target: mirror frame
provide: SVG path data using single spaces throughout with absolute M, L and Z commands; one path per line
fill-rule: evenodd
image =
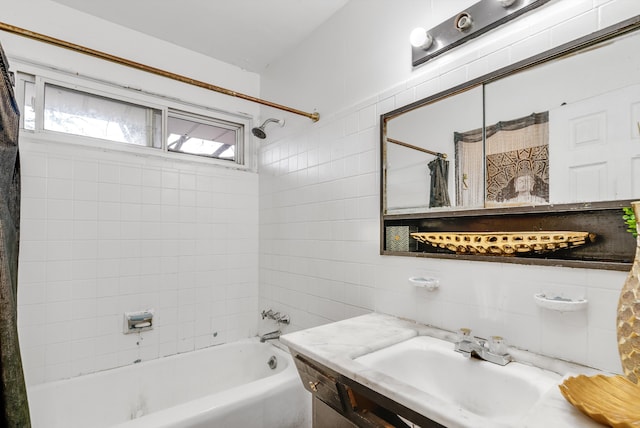
M 627 232 L 621 219 L 623 207 L 630 206 L 631 200 L 615 200 L 611 201 L 496 208 L 460 209 L 403 214 L 387 214 L 386 209 L 386 191 L 387 123 L 400 115 L 462 93 L 559 58 L 567 56 L 622 35 L 640 30 L 640 14 L 626 20 L 466 82 L 433 95 L 398 108 L 380 116 L 380 254 L 422 257 L 448 258 L 511 263 L 593 268 L 613 270 L 628 270 L 635 254 L 635 239 Z M 597 234 L 597 245 L 587 245 L 577 250 L 564 250 L 537 257 L 510 257 L 458 254 L 445 250 L 435 250 L 426 244 L 418 243 L 414 250 L 393 251 L 386 249 L 385 229 L 389 226 L 406 226 L 411 231 L 444 231 L 477 232 L 504 230 L 538 230 L 543 223 L 546 230 L 588 230 Z

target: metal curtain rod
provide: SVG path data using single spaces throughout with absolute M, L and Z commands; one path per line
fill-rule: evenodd
M 445 153 L 441 153 L 433 151 L 419 147 L 393 139 L 387 137 L 387 141 L 392 143 L 416 150 L 422 152 L 437 156 L 446 160 L 447 156 Z
M 309 118 L 316 123 L 319 119 L 319 112 L 309 113 L 231 90 L 167 71 L 119 57 L 106 53 L 58 39 L 8 24 L 0 22 L 0 30 L 8 32 L 63 48 L 82 53 L 115 63 L 161 76 L 209 90 L 260 104 L 282 110 Z

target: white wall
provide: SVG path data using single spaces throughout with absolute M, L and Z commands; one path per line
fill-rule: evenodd
M 28 131 L 20 134 L 20 151 L 22 170 L 21 243 L 19 265 L 18 323 L 26 380 L 31 385 L 186 351 L 255 335 L 258 328 L 258 174 L 222 168 L 202 163 L 61 144 L 51 140 L 34 139 Z M 88 16 L 46 0 L 2 1 L 3 22 L 252 95 L 259 96 L 260 76 Z M 206 107 L 256 116 L 258 108 L 250 103 L 133 70 L 0 31 L 0 39 L 14 71 L 20 62 L 36 63 L 88 78 L 100 79 Z M 155 329 L 139 336 L 122 334 L 124 312 L 148 309 L 155 309 Z
M 640 13 L 640 2 L 633 0 L 553 0 L 543 7 L 413 70 L 410 64 L 409 31 L 416 26 L 433 27 L 476 1 L 436 1 L 352 0 L 298 48 L 273 65 L 262 75 L 262 96 L 267 99 L 275 95 L 287 105 L 313 105 L 322 116 L 316 125 L 304 120 L 293 121 L 260 150 L 260 304 L 291 314 L 293 331 L 375 310 L 454 330 L 467 325 L 479 335 L 502 335 L 512 344 L 528 350 L 613 371 L 620 371 L 615 335 L 615 316 L 619 290 L 627 274 L 623 272 L 385 256 L 379 256 L 379 115 Z M 532 296 L 538 292 L 552 292 L 575 298 L 588 298 L 588 311 L 573 313 L 550 312 L 536 307 Z M 408 286 L 407 278 L 418 274 L 439 277 L 442 289 L 432 293 Z

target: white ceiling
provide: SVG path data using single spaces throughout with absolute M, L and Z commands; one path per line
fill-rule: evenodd
M 349 0 L 182 0 L 178 1 L 164 0 L 53 0 L 56 2 L 129 28 L 254 72 L 261 72 L 271 63 L 311 34 L 315 29 L 346 4 Z

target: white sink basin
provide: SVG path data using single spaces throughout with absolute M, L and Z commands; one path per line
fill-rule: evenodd
M 359 363 L 411 387 L 436 397 L 445 402 L 472 414 L 488 422 L 510 425 L 521 419 L 547 391 L 561 382 L 561 376 L 552 372 L 515 362 L 502 366 L 472 358 L 467 358 L 455 351 L 453 343 L 426 336 L 419 336 L 354 359 Z

